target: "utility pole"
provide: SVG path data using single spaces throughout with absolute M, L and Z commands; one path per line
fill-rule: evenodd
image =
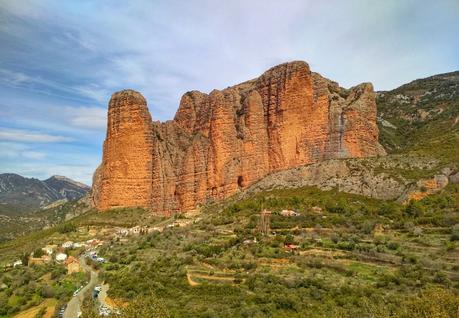
M 259 229 L 261 233 L 265 235 L 269 235 L 270 233 L 270 221 L 271 211 L 269 211 L 265 209 L 264 208 L 260 214 Z

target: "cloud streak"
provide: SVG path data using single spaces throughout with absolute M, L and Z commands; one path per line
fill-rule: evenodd
M 25 130 L 17 129 L 12 129 L 0 128 L 0 140 L 7 141 L 16 141 L 30 143 L 48 143 L 65 142 L 69 142 L 74 139 L 67 137 L 63 136 L 59 136 L 42 133 L 33 132 Z

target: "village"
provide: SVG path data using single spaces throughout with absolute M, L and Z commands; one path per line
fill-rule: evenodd
M 193 222 L 199 221 L 199 219 L 194 220 L 186 219 L 178 219 L 161 226 L 155 226 L 153 227 L 137 225 L 129 228 L 123 227 L 104 227 L 100 228 L 95 226 L 85 227 L 80 227 L 77 231 L 80 236 L 90 236 L 88 240 L 75 242 L 70 240 L 59 243 L 48 244 L 42 247 L 38 247 L 24 259 L 18 259 L 12 263 L 8 263 L 3 266 L 4 271 L 20 266 L 34 266 L 46 264 L 53 262 L 60 264 L 64 264 L 67 268 L 69 274 L 82 270 L 79 264 L 78 256 L 85 254 L 95 261 L 103 264 L 106 260 L 101 257 L 97 257 L 97 249 L 101 247 L 105 244 L 116 241 L 121 242 L 128 242 L 130 237 L 147 234 L 154 232 L 162 232 L 165 228 L 169 228 L 185 226 Z
M 62 305 L 57 308 L 58 317 L 69 318 L 80 317 L 81 313 L 80 306 L 84 299 L 91 295 L 98 305 L 98 312 L 100 316 L 107 316 L 119 310 L 117 305 L 110 301 L 106 301 L 109 286 L 99 279 L 98 275 L 99 269 L 109 265 L 110 261 L 99 254 L 99 251 L 119 245 L 129 244 L 134 238 L 154 233 L 160 233 L 167 229 L 179 228 L 200 222 L 203 217 L 196 211 L 185 216 L 172 217 L 150 226 L 135 225 L 131 227 L 113 226 L 78 226 L 72 232 L 54 236 L 45 245 L 38 247 L 28 255 L 4 265 L 4 272 L 21 267 L 27 267 L 32 268 L 51 264 L 65 268 L 66 275 L 70 276 L 74 274 L 84 274 L 87 278 L 81 285 L 77 285 L 69 302 Z M 272 217 L 281 217 L 293 220 L 303 215 L 293 209 L 273 210 L 261 209 L 258 215 L 258 222 L 253 231 L 253 238 L 247 238 L 240 243 L 247 246 L 262 243 L 256 236 L 275 237 L 278 233 L 271 228 Z M 187 270 L 187 280 L 191 287 L 201 284 L 197 281 L 206 280 L 211 281 L 220 279 L 227 280 L 219 274 L 212 277 L 202 274 L 200 269 L 189 266 Z M 284 242 L 282 248 L 285 252 L 295 256 L 303 254 L 299 244 L 294 241 L 293 238 Z M 322 209 L 315 206 L 310 211 L 317 215 L 322 215 Z M 223 230 L 221 234 L 235 236 L 234 230 Z
M 136 225 L 131 227 L 111 226 L 81 226 L 76 228 L 74 232 L 52 237 L 44 246 L 38 246 L 30 253 L 10 263 L 4 264 L 2 269 L 6 272 L 19 267 L 34 267 L 52 264 L 64 267 L 67 275 L 78 273 L 89 274 L 93 271 L 97 277 L 98 268 L 109 261 L 97 253 L 103 247 L 109 247 L 116 243 L 121 244 L 129 242 L 132 238 L 177 227 L 184 227 L 201 221 L 201 217 L 197 214 L 179 218 L 171 218 L 154 226 L 146 226 Z M 81 299 L 80 294 L 84 289 L 90 286 L 91 282 L 86 281 L 86 286 L 81 285 L 73 291 L 73 299 L 67 304 L 59 307 L 59 317 L 69 317 L 78 316 L 80 312 L 79 305 Z M 105 304 L 106 289 L 101 297 L 102 282 L 97 281 L 97 285 L 91 286 L 91 293 L 94 299 L 99 299 L 99 314 L 104 317 L 117 309 Z M 262 210 L 260 214 L 260 219 L 257 231 L 267 235 L 272 234 L 269 224 L 272 211 Z M 302 214 L 292 210 L 283 210 L 272 213 L 294 219 Z M 294 253 L 299 246 L 293 244 L 285 244 L 284 250 Z M 242 244 L 258 244 L 256 237 L 245 240 Z M 67 314 L 71 309 L 75 314 Z
M 200 218 L 189 219 L 183 218 L 171 218 L 156 226 L 146 226 L 136 225 L 131 227 L 111 226 L 81 226 L 69 233 L 61 234 L 57 233 L 53 236 L 42 246 L 34 247 L 33 251 L 13 261 L 0 265 L 4 273 L 21 268 L 53 268 L 58 267 L 63 269 L 68 277 L 79 274 L 84 274 L 88 278 L 74 289 L 73 296 L 68 303 L 56 308 L 58 317 L 80 317 L 80 304 L 84 297 L 82 292 L 89 288 L 93 298 L 99 302 L 99 316 L 106 316 L 118 310 L 112 306 L 105 303 L 106 294 L 108 287 L 102 285 L 98 278 L 98 270 L 102 264 L 108 263 L 106 259 L 98 254 L 100 249 L 105 246 L 111 246 L 116 242 L 120 244 L 127 243 L 133 238 L 155 232 L 161 232 L 165 229 L 186 226 L 194 222 L 199 222 Z M 6 288 L 5 283 L 0 288 Z

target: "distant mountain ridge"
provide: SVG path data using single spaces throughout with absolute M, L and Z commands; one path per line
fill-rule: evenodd
M 378 116 L 380 136 L 380 142 L 389 153 L 403 153 L 407 152 L 436 157 L 442 161 L 453 162 L 458 162 L 459 158 L 457 145 L 459 141 L 459 71 L 441 74 L 415 80 L 390 91 L 377 92 L 376 100 L 378 108 Z
M 34 178 L 28 178 L 12 173 L 4 173 L 0 175 L 0 214 L 5 214 L 9 215 L 33 211 L 39 209 L 59 200 L 76 200 L 84 196 L 90 190 L 89 186 L 75 181 L 63 176 L 53 176 L 45 180 L 41 180 Z

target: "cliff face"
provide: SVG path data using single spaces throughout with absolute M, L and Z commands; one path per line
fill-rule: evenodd
M 94 178 L 94 204 L 101 210 L 113 207 L 130 206 L 141 206 L 149 208 L 159 214 L 167 214 L 189 210 L 205 202 L 227 198 L 273 172 L 334 158 L 366 157 L 386 154 L 378 142 L 375 95 L 371 84 L 362 84 L 347 90 L 311 71 L 305 62 L 293 62 L 276 66 L 257 78 L 220 91 L 216 89 L 209 94 L 194 91 L 186 93 L 182 98 L 175 119 L 164 123 L 152 122 L 144 99 L 139 93 L 129 90 L 116 93 L 112 96 L 109 106 L 108 132 L 104 147 L 103 161 Z
M 153 148 L 154 142 L 151 117 L 148 111 L 146 101 L 140 94 L 133 91 L 124 91 L 113 94 L 109 104 L 107 137 L 104 143 L 102 166 L 97 171 L 93 186 L 96 190 L 94 198 L 97 207 L 103 209 L 115 206 L 150 206 L 152 193 L 152 172 Z

